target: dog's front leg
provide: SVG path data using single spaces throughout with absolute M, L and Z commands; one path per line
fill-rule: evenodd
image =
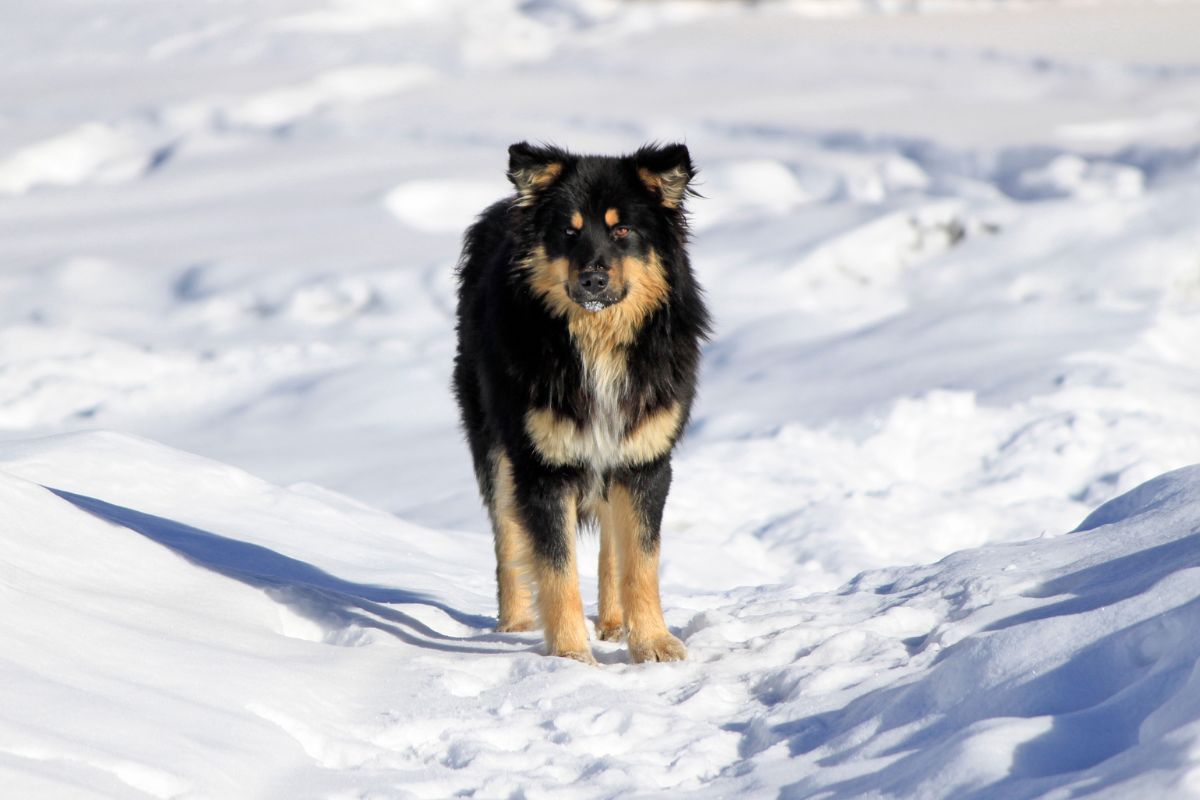
M 619 641 L 624 634 L 624 621 L 621 603 L 620 568 L 618 561 L 617 542 L 618 532 L 610 503 L 605 500 L 598 504 L 597 513 L 600 529 L 600 548 L 598 573 L 599 581 L 599 613 L 597 621 L 597 634 L 599 639 L 606 641 Z
M 544 630 L 548 654 L 570 658 L 591 664 L 595 663 L 588 642 L 576 564 L 577 493 L 573 483 L 556 475 L 538 475 L 526 470 L 517 481 L 519 503 L 530 539 L 538 606 Z
M 620 573 L 620 590 L 630 655 L 632 662 L 683 660 L 686 656 L 686 649 L 682 642 L 667 630 L 661 606 L 658 577 L 661 520 L 671 477 L 669 456 L 656 462 L 630 470 L 610 486 L 607 500 L 616 535 L 618 568 Z

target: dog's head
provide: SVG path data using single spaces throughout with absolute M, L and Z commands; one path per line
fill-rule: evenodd
M 508 176 L 518 191 L 517 203 L 528 216 L 529 255 L 526 264 L 530 283 L 552 312 L 565 316 L 601 313 L 614 306 L 627 305 L 643 314 L 665 301 L 669 281 L 661 256 L 682 244 L 685 228 L 683 205 L 694 171 L 687 148 L 681 144 L 644 147 L 631 155 L 619 157 L 577 156 L 555 147 L 530 145 L 523 142 L 510 146 Z

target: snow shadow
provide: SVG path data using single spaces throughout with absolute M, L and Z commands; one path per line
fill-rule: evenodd
M 1171 507 L 1189 496 L 1189 477 L 1194 476 L 1200 477 L 1200 466 L 1194 465 L 1160 475 L 1108 501 L 1089 514 L 1072 533 L 1083 533 Z
M 1007 772 L 992 783 L 960 786 L 953 796 L 967 800 L 1009 800 L 1042 796 L 1053 787 L 1070 784 L 1090 769 L 1120 770 L 1120 762 L 1099 766 L 1138 747 L 1151 747 L 1158 763 L 1178 768 L 1190 758 L 1185 751 L 1172 752 L 1168 733 L 1190 718 L 1170 719 L 1170 706 L 1186 701 L 1190 679 L 1200 656 L 1200 641 L 1192 633 L 1200 622 L 1200 598 L 1194 598 L 1169 610 L 1103 636 L 1065 658 L 1061 664 L 1043 673 L 1033 670 L 979 691 L 996 657 L 997 644 L 987 635 L 972 637 L 948 649 L 939 666 L 919 681 L 869 692 L 840 709 L 781 724 L 757 735 L 763 745 L 785 740 L 793 757 L 825 746 L 836 753 L 817 762 L 828 767 L 849 761 L 876 741 L 891 739 L 894 743 L 871 757 L 895 757 L 877 772 L 819 787 L 831 797 L 861 797 L 886 787 L 901 794 L 973 748 L 985 747 L 997 759 L 1009 758 Z M 1015 720 L 1045 720 L 1049 726 L 1031 736 L 987 738 L 987 731 Z M 818 786 L 809 778 L 783 788 L 782 798 L 810 797 Z M 862 726 L 873 726 L 873 735 L 861 744 L 846 746 L 846 740 L 861 733 Z M 1103 772 L 1091 776 L 1095 786 L 1105 786 L 1109 781 Z M 1012 647 L 1027 639 L 1012 637 Z
M 397 609 L 394 605 L 422 605 L 437 609 L 456 622 L 473 628 L 490 629 L 496 624 L 494 618 L 464 613 L 426 594 L 393 587 L 356 583 L 339 578 L 310 564 L 258 545 L 230 538 L 161 517 L 59 489 L 43 488 L 91 515 L 136 532 L 177 553 L 191 563 L 261 590 L 299 615 L 312 621 L 331 633 L 324 641 L 343 644 L 345 638 L 338 633 L 356 627 L 379 629 L 411 645 L 443 651 L 480 654 L 511 652 L 512 638 L 492 633 L 457 638 L 438 631 L 411 615 Z M 496 648 L 473 646 L 493 642 Z
M 1023 594 L 1028 597 L 1043 598 L 1070 595 L 1067 599 L 1028 610 L 996 621 L 985 627 L 985 631 L 1001 630 L 1021 623 L 1086 612 L 1140 595 L 1169 575 L 1200 566 L 1200 530 L 1181 538 L 1084 568 L 1053 579 Z
M 1034 639 L 1028 634 L 980 633 L 945 650 L 936 667 L 919 680 L 870 692 L 839 709 L 783 723 L 755 734 L 754 750 L 785 740 L 793 757 L 825 747 L 836 753 L 817 761 L 827 767 L 851 761 L 875 742 L 891 740 L 890 746 L 870 757 L 895 757 L 877 772 L 819 787 L 831 797 L 858 797 L 889 787 L 900 794 L 973 749 L 985 748 L 997 759 L 1009 758 L 1006 774 L 991 783 L 961 786 L 953 796 L 967 800 L 1009 800 L 1042 796 L 1053 787 L 1070 784 L 1090 769 L 1119 771 L 1120 762 L 1099 766 L 1139 747 L 1143 759 L 1150 748 L 1158 762 L 1174 770 L 1189 760 L 1185 751 L 1174 752 L 1167 734 L 1191 718 L 1184 714 L 1172 719 L 1171 707 L 1187 700 L 1190 681 L 1200 659 L 1200 640 L 1192 634 L 1200 622 L 1200 597 L 1194 597 L 1170 609 L 1110 633 L 1073 652 L 1065 645 L 1062 663 L 1044 672 L 1032 669 L 987 686 L 999 652 Z M 1019 731 L 1013 720 L 1044 721 L 1048 727 L 1029 736 L 1017 734 L 987 737 L 998 726 Z M 1066 643 L 1090 625 L 1088 620 L 1033 623 L 1058 626 Z M 809 778 L 783 788 L 782 798 L 810 797 L 818 786 Z M 860 744 L 846 744 L 869 725 L 873 734 Z M 1107 785 L 1102 771 L 1091 776 L 1095 786 Z M 1195 547 L 1194 536 L 1183 540 Z

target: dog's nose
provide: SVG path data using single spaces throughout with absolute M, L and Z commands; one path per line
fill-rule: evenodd
M 581 272 L 579 281 L 581 289 L 586 293 L 592 295 L 599 294 L 607 288 L 609 280 L 606 270 L 598 268 L 587 268 Z

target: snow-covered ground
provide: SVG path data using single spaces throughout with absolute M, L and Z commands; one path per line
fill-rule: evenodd
M 0 37 L 0 796 L 28 798 L 525 797 L 1200 797 L 1200 467 L 1200 323 L 1200 4 L 945 4 L 767 3 L 466 0 L 265 0 L 176 4 L 55 0 L 6 9 Z M 492 547 L 449 395 L 454 264 L 462 226 L 504 192 L 505 146 L 526 137 L 598 152 L 628 151 L 647 140 L 686 140 L 702 170 L 692 253 L 717 321 L 693 428 L 679 453 L 664 527 L 663 588 L 668 621 L 690 650 L 683 664 L 629 665 L 622 645 L 595 642 L 600 668 L 541 656 L 538 635 L 495 635 Z M 585 593 L 594 614 L 596 542 L 583 540 Z

